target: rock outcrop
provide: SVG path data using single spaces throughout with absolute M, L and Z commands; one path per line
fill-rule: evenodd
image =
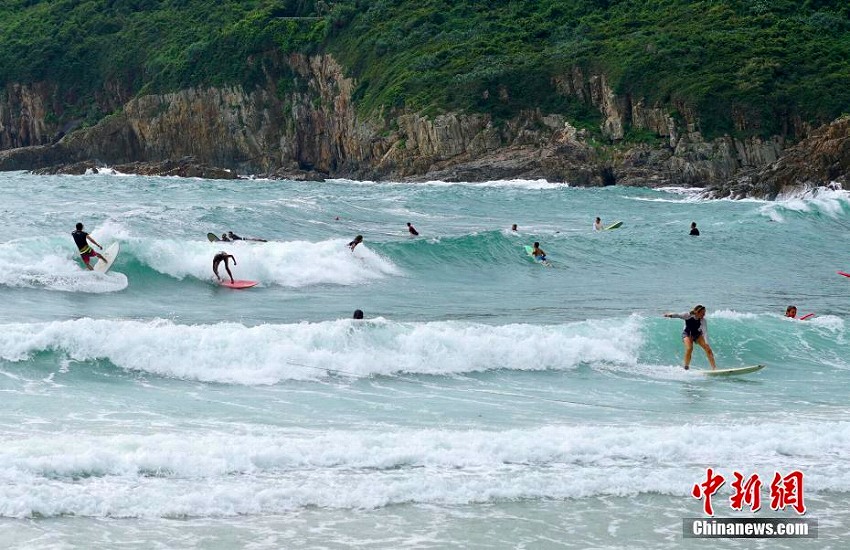
M 719 185 L 735 179 L 738 191 L 757 182 L 764 194 L 798 180 L 800 160 L 787 160 L 771 183 L 759 171 L 778 162 L 787 144 L 785 136 L 739 139 L 726 136 L 707 141 L 699 131 L 699 117 L 685 105 L 649 105 L 644 99 L 616 95 L 604 75 L 586 74 L 577 68 L 554 80 L 557 90 L 600 111 L 602 143 L 575 129 L 564 117 L 530 110 L 497 124 L 486 114 L 445 113 L 431 118 L 403 110 L 365 117 L 355 109 L 356 83 L 330 55 L 264 58 L 265 82 L 249 91 L 239 87 L 185 89 L 174 93 L 135 97 L 93 126 L 74 131 L 58 140 L 72 125 L 59 128 L 47 122 L 58 106 L 46 107 L 58 92 L 47 85 L 7 87 L 6 102 L 0 98 L 0 149 L 0 170 L 36 169 L 90 161 L 91 166 L 143 163 L 137 168 L 165 174 L 173 170 L 202 174 L 218 174 L 216 167 L 238 173 L 315 180 L 330 177 L 395 180 L 541 178 L 566 181 L 579 185 Z M 97 107 L 120 104 L 127 90 L 104 93 Z M 790 137 L 800 136 L 811 130 L 800 121 L 786 121 Z M 650 137 L 642 144 L 626 143 L 623 138 L 636 131 Z M 198 169 L 181 169 L 166 164 L 188 157 Z M 828 163 L 821 171 L 833 175 L 845 167 L 839 160 Z M 743 132 L 749 123 L 743 116 L 734 120 Z
M 844 117 L 815 130 L 805 139 L 787 149 L 779 159 L 760 169 L 747 171 L 728 181 L 713 187 L 710 191 L 712 196 L 738 198 L 748 196 L 769 198 L 804 187 L 815 187 L 839 184 L 846 189 L 850 188 L 850 117 Z

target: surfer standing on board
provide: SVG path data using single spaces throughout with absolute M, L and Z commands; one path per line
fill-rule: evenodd
M 229 260 L 232 259 L 235 267 L 237 264 L 236 260 L 234 256 L 224 251 L 220 251 L 214 256 L 212 265 L 214 274 L 219 281 L 222 280 L 218 272 L 218 268 L 221 262 L 224 262 L 226 271 L 229 277 L 230 277 L 231 283 L 235 283 L 233 276 L 229 267 Z
M 88 270 L 94 270 L 89 261 L 94 256 L 105 262 L 109 261 L 100 254 L 94 251 L 88 244 L 90 242 L 102 250 L 103 247 L 92 238 L 87 232 L 83 231 L 83 223 L 76 223 L 76 230 L 72 232 L 72 236 L 79 250 L 82 259 L 85 265 Z
M 670 318 L 677 318 L 685 320 L 685 327 L 682 333 L 683 342 L 685 347 L 684 367 L 688 371 L 691 360 L 694 342 L 700 345 L 704 350 L 711 366 L 712 370 L 716 370 L 714 354 L 707 341 L 707 321 L 705 320 L 706 308 L 701 305 L 697 305 L 688 313 L 679 314 L 671 313 L 665 313 L 663 317 Z

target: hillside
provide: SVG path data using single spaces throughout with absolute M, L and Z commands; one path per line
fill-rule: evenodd
M 632 0 L 509 0 L 406 1 L 398 0 L 223 0 L 0 0 L 0 82 L 8 92 L 7 108 L 0 95 L 0 126 L 13 129 L 0 136 L 0 148 L 45 144 L 71 121 L 89 126 L 121 111 L 132 98 L 196 89 L 239 87 L 247 94 L 262 88 L 277 96 L 286 111 L 311 94 L 314 109 L 323 99 L 312 82 L 285 59 L 292 54 L 330 56 L 351 83 L 350 104 L 359 124 L 366 121 L 383 134 L 398 129 L 397 115 L 415 113 L 430 120 L 440 115 L 480 115 L 501 126 L 533 110 L 562 117 L 574 127 L 585 130 L 585 142 L 647 144 L 656 148 L 687 132 L 700 132 L 696 139 L 775 139 L 774 150 L 845 113 L 850 99 L 850 5 L 840 1 Z
M 475 1 L 309 1 L 70 0 L 46 1 L 0 1 L 0 83 L 54 81 L 62 92 L 62 106 L 71 115 L 98 116 L 89 111 L 94 98 L 111 89 L 123 98 L 142 92 L 161 92 L 201 85 L 256 84 L 260 63 L 250 63 L 251 57 L 269 51 L 332 51 L 361 83 L 356 95 L 365 110 L 402 106 L 429 113 L 460 109 L 511 117 L 521 108 L 538 107 L 582 119 L 594 115 L 565 99 L 554 87 L 551 79 L 575 66 L 606 73 L 617 93 L 645 97 L 650 102 L 687 106 L 698 113 L 707 133 L 734 131 L 734 115 L 752 120 L 746 129 L 766 134 L 781 132 L 780 122 L 792 116 L 823 123 L 840 115 L 850 100 L 850 5 L 840 1 L 759 1 L 581 0 L 570 2 L 549 0 Z

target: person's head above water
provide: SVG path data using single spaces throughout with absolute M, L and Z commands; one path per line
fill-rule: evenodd
M 364 314 L 362 310 L 358 309 L 356 309 L 353 314 L 353 319 L 362 319 L 364 318 Z
M 696 222 L 692 222 L 691 225 L 692 230 L 694 228 L 696 228 L 696 224 L 697 226 Z
M 538 242 L 534 242 L 533 245 L 534 248 L 539 248 L 540 243 Z
M 788 317 L 796 317 L 797 313 L 797 307 L 792 305 L 791 305 L 786 308 L 785 316 Z
M 76 227 L 76 230 L 82 230 L 84 226 L 83 225 L 82 223 L 78 222 L 75 227 Z
M 601 219 L 600 217 L 596 217 L 595 220 L 596 223 L 601 223 Z
M 361 235 L 357 235 L 354 239 L 355 242 L 359 242 L 358 243 L 363 241 L 363 236 Z
M 512 224 L 511 230 L 516 231 L 518 227 L 517 224 Z

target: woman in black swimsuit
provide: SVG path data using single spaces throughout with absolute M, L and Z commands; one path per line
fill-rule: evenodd
M 707 341 L 707 323 L 705 319 L 706 309 L 703 305 L 697 305 L 688 313 L 679 314 L 669 313 L 663 315 L 668 318 L 677 318 L 685 320 L 685 326 L 682 334 L 683 342 L 685 347 L 684 368 L 688 371 L 691 360 L 694 342 L 700 345 L 704 350 L 711 366 L 712 370 L 716 370 L 714 354 Z

